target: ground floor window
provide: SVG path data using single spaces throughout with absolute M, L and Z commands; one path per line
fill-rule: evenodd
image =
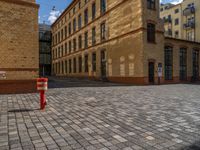
M 62 61 L 62 73 L 63 75 L 65 71 L 64 62 L 65 61 Z
M 199 50 L 193 50 L 193 80 L 198 80 L 199 78 Z
M 169 46 L 165 46 L 165 80 L 172 80 L 173 78 L 173 48 Z
M 92 68 L 93 72 L 96 72 L 96 53 L 94 53 L 96 52 L 92 53 Z
M 180 80 L 187 80 L 187 49 L 185 48 L 181 48 L 180 51 Z
M 73 66 L 75 66 L 73 68 L 75 74 L 76 72 L 76 58 L 74 58 L 73 62 Z
M 65 62 L 65 73 L 68 73 L 67 67 L 68 63 L 67 65 L 67 59 Z
M 71 63 L 72 65 L 71 58 L 69 61 L 69 73 L 72 73 L 72 68 Z
M 82 57 L 80 55 L 79 60 L 79 73 L 83 72 L 82 71 Z
M 85 72 L 88 72 L 88 55 L 85 55 Z

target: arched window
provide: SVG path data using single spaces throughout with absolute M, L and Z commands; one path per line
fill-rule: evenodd
M 179 53 L 180 57 L 180 80 L 187 80 L 187 49 L 185 48 L 180 48 L 180 55 Z
M 193 63 L 193 80 L 199 80 L 199 50 L 195 49 L 193 49 L 193 61 L 192 59 Z
M 165 46 L 164 52 L 165 56 L 165 80 L 172 80 L 173 78 L 173 48 L 169 46 Z
M 156 0 L 147 0 L 147 7 L 148 9 L 152 9 L 155 10 L 156 8 L 156 2 L 155 4 Z

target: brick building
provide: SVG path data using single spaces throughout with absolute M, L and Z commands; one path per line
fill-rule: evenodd
M 39 5 L 35 4 L 35 0 L 0 0 L 0 60 L 0 93 L 12 93 L 31 92 L 35 91 L 36 87 L 35 80 L 38 76 L 39 60 L 39 50 L 38 27 L 38 11 Z
M 151 0 L 81 0 L 73 0 L 72 2 L 55 22 L 52 26 L 52 40 L 53 74 L 57 76 L 66 77 L 84 77 L 96 79 L 105 79 L 110 81 L 126 83 L 143 84 L 172 83 L 184 81 L 199 80 L 199 55 L 200 43 L 191 42 L 183 40 L 178 40 L 164 36 L 164 26 L 162 21 L 159 17 L 159 1 Z

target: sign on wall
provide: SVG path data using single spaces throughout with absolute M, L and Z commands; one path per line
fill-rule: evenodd
M 6 79 L 6 72 L 4 71 L 0 71 L 0 79 Z
M 162 77 L 162 63 L 159 63 L 158 66 L 158 77 Z

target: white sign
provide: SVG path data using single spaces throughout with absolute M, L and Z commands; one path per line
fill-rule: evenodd
M 161 77 L 162 77 L 162 67 L 159 67 L 158 70 L 158 76 Z
M 158 63 L 158 77 L 162 77 L 162 70 L 163 72 L 162 67 L 162 63 Z

